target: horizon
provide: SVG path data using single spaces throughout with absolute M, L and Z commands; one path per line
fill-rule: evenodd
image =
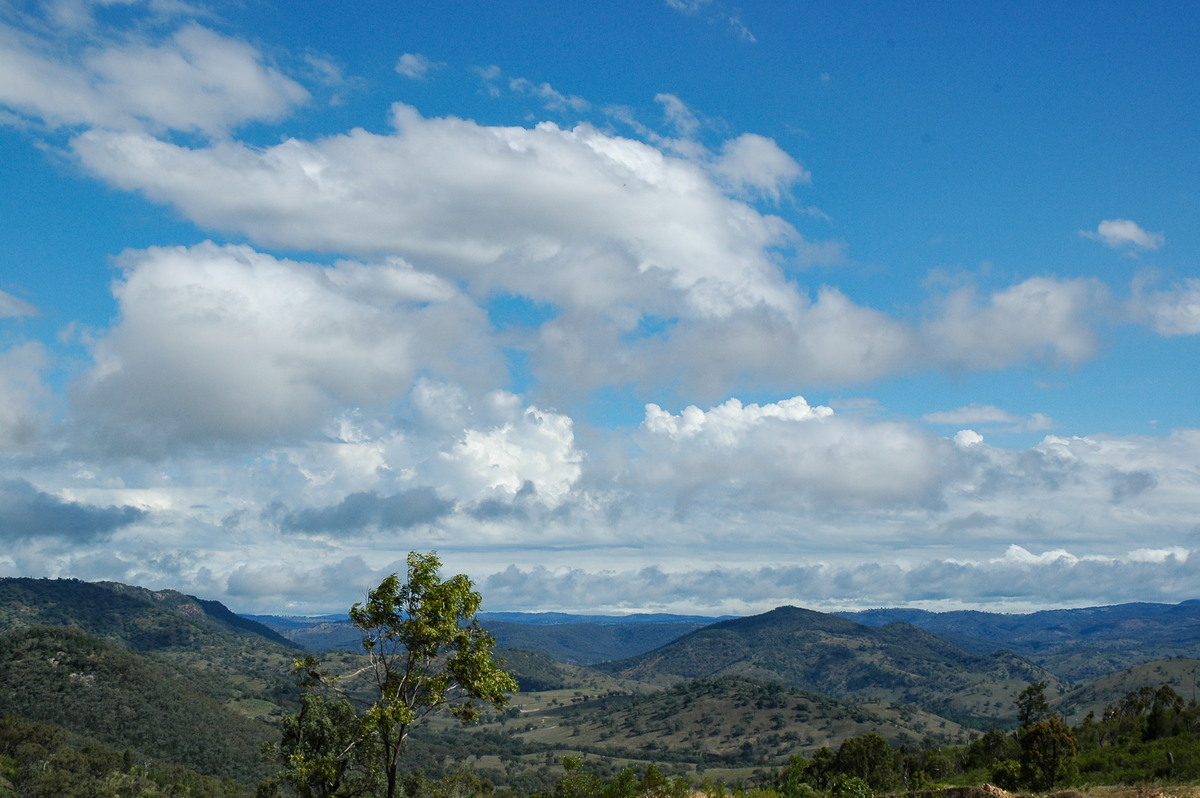
M 349 606 L 415 551 L 438 551 L 445 572 L 469 574 L 490 610 L 744 615 L 787 604 L 812 608 L 948 607 L 1023 612 L 1140 602 L 1175 604 L 1200 595 L 1200 426 L 1194 406 L 1200 375 L 1199 105 L 1187 101 L 1200 81 L 1200 17 L 1164 3 L 1109 2 L 970 9 L 942 0 L 899 9 L 704 0 L 627 0 L 595 9 L 547 3 L 392 6 L 212 2 L 17 0 L 0 13 L 0 542 L 0 575 L 111 580 L 211 597 L 248 614 Z

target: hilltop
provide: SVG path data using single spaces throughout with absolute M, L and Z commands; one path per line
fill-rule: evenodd
M 1025 656 L 1063 679 L 1077 683 L 1088 681 L 1152 660 L 1196 656 L 1200 651 L 1200 599 L 1173 604 L 1133 603 L 1087 608 L 1046 610 L 1025 614 L 1008 614 L 973 611 L 933 612 L 903 608 L 837 613 L 843 617 L 876 627 L 898 621 L 912 624 L 945 639 L 966 650 L 982 654 L 1002 649 Z
M 760 615 L 720 622 L 693 632 L 649 653 L 601 666 L 604 671 L 618 676 L 670 683 L 678 680 L 734 675 L 772 681 L 843 699 L 911 704 L 971 726 L 1010 721 L 1014 696 L 1030 681 L 1046 681 L 1058 688 L 1056 677 L 1031 662 L 1009 654 L 973 655 L 930 633 L 902 621 L 875 628 L 835 615 L 793 607 L 783 607 Z

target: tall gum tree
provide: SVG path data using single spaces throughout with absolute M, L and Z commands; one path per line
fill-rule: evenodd
M 517 689 L 516 680 L 498 665 L 493 656 L 494 638 L 479 625 L 476 616 L 482 601 L 469 578 L 462 574 L 443 580 L 440 575 L 441 564 L 435 553 L 411 552 L 407 559 L 407 578 L 402 582 L 396 573 L 389 576 L 350 609 L 350 619 L 360 632 L 368 663 L 353 676 L 365 677 L 370 686 L 359 722 L 360 734 L 373 736 L 386 777 L 388 798 L 396 798 L 398 766 L 403 756 L 411 730 L 436 711 L 447 711 L 466 725 L 478 719 L 484 706 L 502 708 Z M 309 688 L 333 687 L 336 679 L 323 671 L 314 656 L 296 663 Z

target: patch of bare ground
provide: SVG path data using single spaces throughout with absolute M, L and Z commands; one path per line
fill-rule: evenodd
M 941 798 L 1033 798 L 1025 794 L 1012 793 L 990 784 L 986 784 L 979 786 L 953 787 L 909 792 L 885 797 L 888 798 Z M 1058 794 L 1066 798 L 1066 793 Z
M 1046 793 L 1040 796 L 1028 793 L 1014 793 L 990 784 L 980 786 L 962 787 L 954 787 L 897 794 L 885 798 L 1200 798 L 1200 786 L 1195 785 L 1137 786 L 1097 786 L 1084 789 L 1071 789 Z

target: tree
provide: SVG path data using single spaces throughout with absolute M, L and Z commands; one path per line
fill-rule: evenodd
M 376 758 L 386 777 L 386 796 L 396 798 L 398 767 L 412 729 L 435 712 L 446 710 L 466 725 L 478 719 L 482 704 L 502 708 L 518 686 L 514 678 L 493 660 L 494 638 L 479 626 L 476 616 L 482 600 L 467 576 L 460 574 L 443 581 L 436 553 L 411 552 L 407 559 L 407 578 L 403 583 L 394 572 L 349 611 L 350 619 L 360 632 L 368 663 L 361 671 L 369 685 L 362 714 L 341 721 L 344 727 L 357 727 L 356 735 L 364 745 L 368 736 L 376 747 Z M 317 658 L 311 656 L 296 663 L 310 689 L 329 688 L 351 698 L 359 692 L 337 689 L 336 679 L 323 671 Z
M 869 785 L 873 791 L 883 792 L 895 786 L 899 781 L 892 749 L 886 740 L 878 733 L 872 732 L 865 735 L 846 739 L 840 745 L 835 758 L 835 765 L 838 772 L 861 779 Z
M 1020 733 L 1020 771 L 1022 783 L 1035 790 L 1047 790 L 1075 774 L 1078 749 L 1076 741 L 1071 731 L 1058 715 L 1053 715 L 1047 720 L 1043 720 L 1022 729 Z
M 1045 695 L 1046 683 L 1045 681 L 1031 683 L 1020 693 L 1015 701 L 1017 706 L 1019 723 L 1022 728 L 1034 725 L 1049 718 L 1050 714 L 1050 708 Z
M 281 741 L 278 746 L 269 746 L 267 750 L 281 760 L 284 768 L 280 776 L 302 798 L 324 798 L 345 797 L 371 794 L 378 781 L 373 767 L 376 757 L 374 738 L 362 728 L 362 719 L 357 716 L 350 702 L 342 698 L 331 699 L 311 692 L 301 696 L 301 708 L 298 714 L 283 718 Z

